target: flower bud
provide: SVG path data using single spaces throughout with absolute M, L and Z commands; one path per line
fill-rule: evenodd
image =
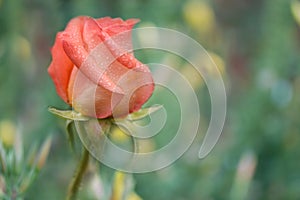
M 50 149 L 52 141 L 52 139 L 50 136 L 43 144 L 40 151 L 37 161 L 37 169 L 40 170 L 44 166 L 48 156 Z
M 15 139 L 16 132 L 16 128 L 14 124 L 10 121 L 6 120 L 0 122 L 0 138 L 4 146 L 8 148 L 12 147 L 14 143 Z

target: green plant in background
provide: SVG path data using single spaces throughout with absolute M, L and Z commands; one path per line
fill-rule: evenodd
M 1 121 L 0 124 L 0 198 L 4 200 L 21 200 L 31 184 L 34 182 L 38 174 L 45 164 L 50 149 L 51 143 L 51 139 L 50 137 L 43 143 L 38 152 L 36 146 L 37 145 L 33 145 L 28 153 L 24 155 L 23 143 L 20 134 L 12 122 L 8 121 Z

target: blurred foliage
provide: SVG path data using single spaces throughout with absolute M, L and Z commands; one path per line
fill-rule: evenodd
M 24 154 L 23 143 L 21 136 L 17 129 L 13 123 L 7 120 L 0 121 L 0 198 L 4 200 L 10 200 L 14 199 L 18 200 L 22 200 L 26 191 L 27 191 L 30 185 L 32 185 L 40 171 L 44 166 L 46 162 L 50 149 L 51 145 L 51 138 L 48 138 L 40 148 L 39 152 L 37 152 L 36 145 L 32 145 L 32 146 L 28 153 Z
M 31 146 L 33 142 L 43 140 L 49 133 L 53 133 L 53 147 L 48 161 L 41 174 L 29 189 L 26 199 L 63 199 L 67 190 L 67 185 L 75 168 L 76 158 L 72 156 L 66 139 L 64 121 L 46 112 L 49 104 L 64 109 L 68 108 L 56 94 L 54 87 L 46 71 L 51 59 L 50 50 L 57 32 L 63 29 L 71 18 L 78 15 L 89 15 L 96 18 L 106 16 L 141 19 L 140 27 L 150 25 L 173 28 L 189 35 L 202 44 L 210 53 L 222 72 L 227 89 L 228 105 L 227 121 L 221 139 L 211 154 L 203 160 L 197 160 L 197 152 L 202 139 L 201 134 L 186 154 L 171 166 L 156 172 L 135 175 L 137 195 L 145 199 L 172 199 L 176 200 L 191 199 L 300 199 L 300 169 L 300 125 L 299 121 L 300 89 L 300 64 L 299 49 L 300 31 L 299 24 L 300 8 L 298 0 L 188 0 L 184 1 L 176 0 L 54 0 L 50 1 L 34 0 L 0 0 L 0 120 L 10 120 L 20 125 L 25 147 Z M 101 165 L 99 174 L 94 168 L 92 175 L 88 177 L 82 189 L 81 199 L 90 199 L 101 198 L 101 191 L 105 189 L 105 182 L 113 183 L 113 171 L 109 168 Z M 210 117 L 208 94 L 203 82 L 190 80 L 198 93 L 202 117 L 200 132 L 204 132 Z M 152 97 L 148 104 L 164 104 L 169 109 L 174 109 L 174 115 L 178 114 L 176 101 L 170 101 L 169 93 Z M 187 78 L 193 71 L 184 63 L 170 56 L 161 55 L 157 58 L 174 64 Z M 146 51 L 140 54 L 143 61 L 151 61 L 154 56 Z M 156 139 L 163 144 L 171 138 L 170 134 Z M 169 124 L 165 132 L 171 132 L 177 127 L 175 119 L 174 124 Z M 11 141 L 10 136 L 4 139 L 1 135 L 2 144 Z

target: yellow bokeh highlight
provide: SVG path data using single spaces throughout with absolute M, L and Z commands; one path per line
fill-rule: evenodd
M 31 47 L 30 43 L 25 37 L 21 36 L 17 36 L 14 41 L 13 46 L 13 50 L 17 57 L 21 60 L 28 60 L 30 58 L 31 54 Z
M 291 3 L 291 8 L 292 14 L 294 18 L 298 24 L 299 26 L 300 24 L 300 2 L 297 0 L 292 0 Z
M 180 72 L 189 82 L 194 89 L 201 88 L 203 85 L 203 80 L 200 73 L 199 75 L 199 73 L 191 64 L 187 63 L 181 68 Z
M 16 129 L 15 124 L 8 120 L 5 120 L 0 122 L 0 138 L 3 145 L 7 147 L 12 147 L 14 144 L 15 139 L 16 135 Z
M 140 139 L 136 142 L 138 142 L 138 153 L 149 153 L 155 150 L 155 144 L 153 140 L 149 138 L 145 139 Z
M 135 193 L 133 192 L 131 193 L 130 193 L 126 200 L 142 200 L 142 198 Z
M 129 138 L 130 137 L 119 128 L 118 127 L 114 127 L 110 134 L 110 138 L 114 141 L 120 142 L 124 142 L 128 140 Z
M 115 171 L 113 186 L 111 200 L 122 200 L 120 199 L 129 200 L 141 200 L 143 199 L 139 196 L 133 191 L 128 191 L 127 192 L 128 188 L 126 188 L 126 184 L 131 184 L 126 181 L 128 175 L 119 171 Z
M 214 63 L 217 67 L 221 75 L 224 75 L 225 71 L 225 63 L 223 59 L 218 55 L 212 52 L 208 52 L 209 55 Z M 212 64 L 207 64 L 209 65 L 213 64 L 210 62 Z M 210 66 L 213 67 L 215 66 Z
M 204 56 L 195 57 L 193 60 L 194 64 L 197 64 L 197 66 L 200 66 L 200 71 L 196 70 L 195 66 L 193 66 L 189 63 L 185 63 L 182 67 L 180 71 L 181 74 L 189 80 L 189 82 L 194 89 L 201 88 L 204 84 L 203 78 L 201 73 L 203 72 L 207 74 L 209 76 L 215 76 L 219 73 L 222 77 L 223 76 L 225 72 L 225 63 L 223 59 L 218 55 L 212 52 L 208 52 L 208 55 L 205 54 Z
M 155 145 L 153 140 L 149 139 L 136 139 L 137 145 L 137 149 L 135 149 L 136 153 L 146 153 L 151 152 L 155 149 Z M 114 127 L 110 134 L 110 139 L 113 141 L 120 142 L 120 143 L 129 141 L 130 140 L 131 140 L 130 136 L 126 134 L 123 130 L 118 127 Z
M 214 29 L 215 25 L 215 16 L 213 11 L 209 5 L 202 1 L 201 1 L 189 0 L 184 7 L 183 12 L 183 16 L 187 24 L 192 28 L 201 33 L 207 34 L 209 33 Z
M 112 198 L 110 199 L 114 200 L 118 200 L 122 199 L 123 194 L 125 189 L 125 177 L 126 175 L 124 173 L 117 171 L 115 173 L 113 189 L 112 194 Z

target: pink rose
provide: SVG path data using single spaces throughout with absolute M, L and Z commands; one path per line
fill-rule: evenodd
M 100 118 L 105 118 L 111 116 L 124 116 L 132 112 L 139 110 L 144 103 L 149 99 L 154 89 L 154 85 L 152 76 L 147 66 L 138 61 L 130 51 L 132 44 L 130 32 L 135 24 L 139 21 L 135 19 L 131 19 L 124 21 L 119 18 L 113 19 L 109 17 L 96 19 L 85 16 L 80 16 L 71 20 L 64 31 L 58 33 L 52 51 L 52 61 L 48 69 L 48 71 L 55 85 L 57 93 L 62 99 L 76 110 L 84 115 Z

